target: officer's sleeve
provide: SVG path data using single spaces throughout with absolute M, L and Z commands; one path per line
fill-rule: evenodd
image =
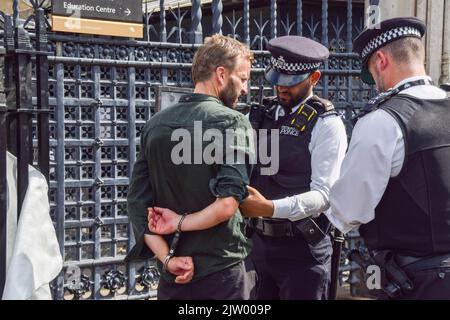
M 141 148 L 134 165 L 128 192 L 127 201 L 128 213 L 131 223 L 136 243 L 127 256 L 126 260 L 131 260 L 141 258 L 143 259 L 153 257 L 152 253 L 144 243 L 144 232 L 150 233 L 147 227 L 147 208 L 153 206 L 153 195 L 150 180 L 148 166 L 148 162 L 145 156 L 145 140 L 143 136 L 141 136 Z
M 311 178 L 310 191 L 290 197 L 285 198 L 273 201 L 274 205 L 274 218 L 288 218 L 292 220 L 298 220 L 310 216 L 316 217 L 329 208 L 329 191 L 339 176 L 340 169 L 347 147 L 347 138 L 344 125 L 340 117 L 332 117 L 320 118 L 313 129 L 311 141 L 309 148 L 311 155 L 311 167 L 312 171 Z
M 251 175 L 252 167 L 255 157 L 255 150 L 253 136 L 253 131 L 249 122 L 244 115 L 240 114 L 225 128 L 223 143 L 224 145 L 223 160 L 219 167 L 216 177 L 210 180 L 210 190 L 215 196 L 220 198 L 232 196 L 240 203 L 249 195 L 246 187 L 249 183 L 249 179 Z M 229 138 L 234 135 L 234 139 Z

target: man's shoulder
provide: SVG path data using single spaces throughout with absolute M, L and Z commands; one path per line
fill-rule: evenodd
M 229 108 L 217 103 L 217 105 L 215 106 L 210 105 L 208 109 L 208 122 L 213 123 L 221 123 L 223 127 L 246 126 L 250 126 L 249 121 L 244 114 L 236 110 Z
M 335 136 L 333 137 L 340 138 L 345 137 L 346 139 L 346 132 L 344 123 L 342 119 L 339 115 L 335 114 L 337 115 L 332 115 L 325 117 L 319 117 L 319 118 L 316 123 L 313 130 L 318 130 L 318 132 L 322 132 L 328 135 Z
M 332 113 L 334 114 L 327 115 L 323 117 L 319 117 L 317 123 L 319 123 L 323 125 L 324 126 L 331 127 L 344 125 L 344 123 L 342 117 L 337 113 Z
M 386 132 L 391 132 L 399 126 L 395 117 L 384 109 L 379 108 L 379 109 L 374 110 L 359 119 L 356 124 L 353 130 L 353 133 L 357 132 L 358 134 L 362 132 L 369 133 L 367 136 L 376 136 L 384 134 Z

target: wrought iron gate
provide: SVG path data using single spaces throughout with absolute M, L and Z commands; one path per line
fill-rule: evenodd
M 154 296 L 158 275 L 151 261 L 125 264 L 123 259 L 134 240 L 127 216 L 126 199 L 129 179 L 139 146 L 139 135 L 144 124 L 154 113 L 155 90 L 157 85 L 192 87 L 190 68 L 194 52 L 205 36 L 218 32 L 235 37 L 251 46 L 256 56 L 252 71 L 250 93 L 239 106 L 245 112 L 245 103 L 256 99 L 260 84 L 264 85 L 265 93 L 270 94 L 273 89 L 264 81 L 263 72 L 269 57 L 264 45 L 273 37 L 290 34 L 299 34 L 318 40 L 330 49 L 332 55 L 323 68 L 323 76 L 316 90 L 320 95 L 331 100 L 346 120 L 347 130 L 351 132 L 350 119 L 373 92 L 358 79 L 360 61 L 352 52 L 352 39 L 363 28 L 363 1 L 269 1 L 244 1 L 240 4 L 224 8 L 221 0 L 214 0 L 210 6 L 202 8 L 200 0 L 193 0 L 190 8 L 175 8 L 166 11 L 164 0 L 160 1 L 160 12 L 146 12 L 143 17 L 145 28 L 143 40 L 44 32 L 48 39 L 45 49 L 37 47 L 36 36 L 43 36 L 35 29 L 45 22 L 39 0 L 34 0 L 37 25 L 32 20 L 25 22 L 14 19 L 29 31 L 30 45 L 37 51 L 47 50 L 48 70 L 49 147 L 50 163 L 49 172 L 51 213 L 65 261 L 64 270 L 52 285 L 55 299 L 78 299 L 145 298 Z M 36 72 L 47 72 L 47 66 L 36 67 L 36 58 L 33 63 L 33 108 L 42 108 L 42 101 L 36 98 Z M 0 49 L 0 57 L 9 40 L 5 31 L 9 20 L 3 15 Z M 344 281 L 353 282 L 357 279 L 346 278 L 354 266 L 345 263 L 341 271 Z M 351 234 L 347 241 L 347 247 L 351 248 L 356 245 L 357 234 Z M 33 137 L 36 148 L 40 130 L 34 130 Z M 34 117 L 34 127 L 40 125 L 42 119 Z M 0 100 L 0 125 L 3 118 L 3 109 Z

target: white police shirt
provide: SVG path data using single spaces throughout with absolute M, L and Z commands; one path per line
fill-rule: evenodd
M 398 124 L 391 115 L 382 109 L 378 109 L 361 118 L 354 127 L 348 152 L 343 162 L 339 179 L 332 188 L 330 194 L 330 202 L 331 208 L 325 214 L 333 225 L 345 233 L 358 226 L 372 221 L 375 217 L 375 209 L 384 193 L 390 178 L 398 175 L 403 164 L 405 156 L 403 134 Z M 442 99 L 446 97 L 446 92 L 435 86 L 427 84 L 409 88 L 400 92 L 422 99 Z M 423 79 L 432 80 L 427 76 L 419 76 L 406 79 L 398 83 L 394 88 L 398 87 L 407 82 Z
M 332 116 L 318 119 L 311 133 L 311 140 L 308 147 L 311 154 L 311 162 L 312 174 L 311 178 L 310 191 L 297 195 L 273 201 L 274 205 L 274 211 L 273 218 L 287 218 L 293 221 L 301 219 L 310 216 L 317 216 L 329 208 L 329 195 L 330 189 L 339 176 L 340 169 L 347 147 L 347 137 L 344 125 L 340 117 Z M 294 108 L 291 113 L 296 112 L 300 105 L 312 97 L 312 94 Z M 283 115 L 284 109 L 279 105 L 276 118 Z

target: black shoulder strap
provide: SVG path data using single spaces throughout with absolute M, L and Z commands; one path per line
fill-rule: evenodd
M 368 102 L 361 110 L 357 116 L 354 120 L 354 124 L 356 121 L 372 111 L 381 107 L 384 103 L 388 101 L 393 97 L 397 95 L 402 91 L 409 88 L 416 86 L 423 85 L 433 85 L 433 81 L 426 79 L 421 79 L 413 81 L 407 82 L 400 86 L 394 89 L 391 89 L 385 92 L 383 92 L 368 101 Z

